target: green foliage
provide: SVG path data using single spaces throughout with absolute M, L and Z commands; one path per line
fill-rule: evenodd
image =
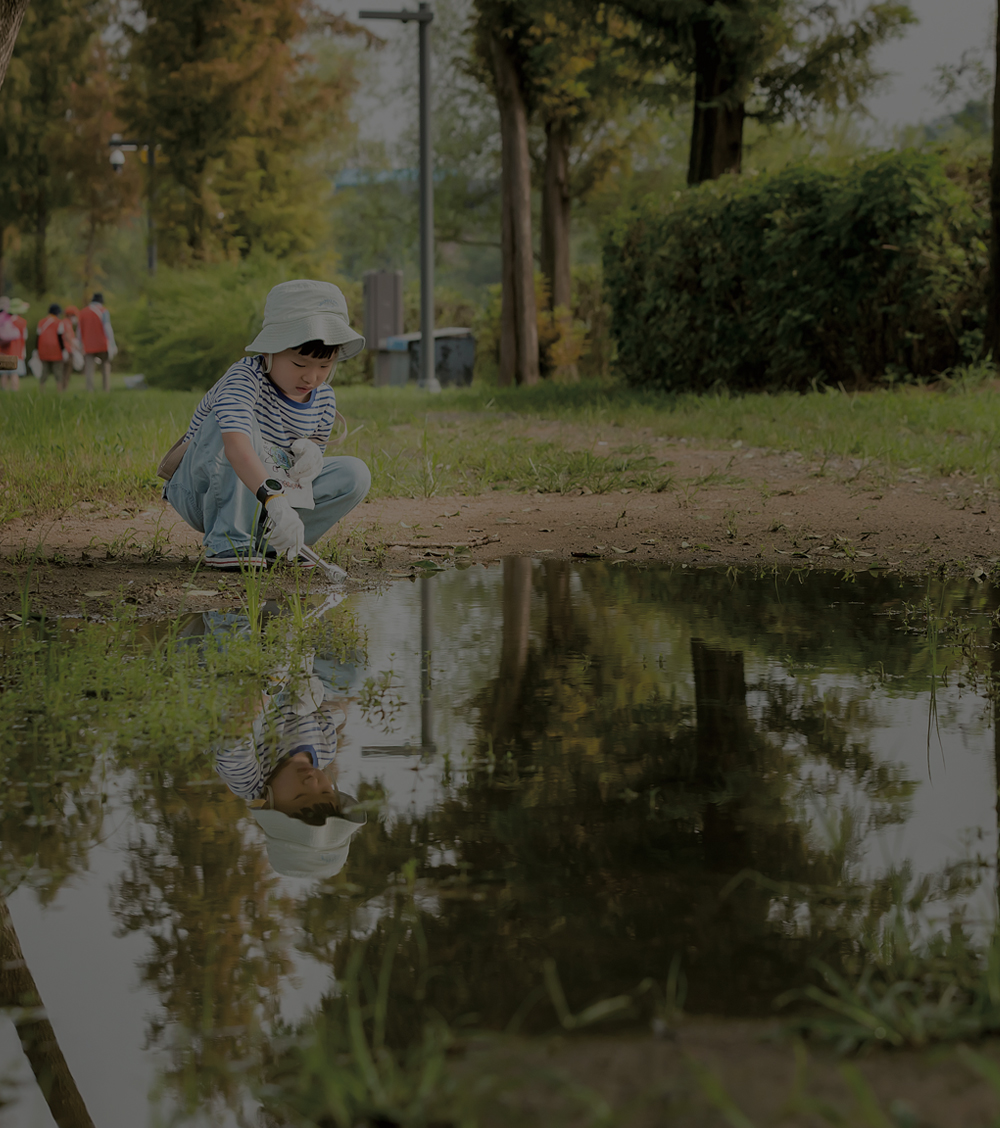
M 129 343 L 136 366 L 152 386 L 183 390 L 210 387 L 239 358 L 260 327 L 265 299 L 270 287 L 283 279 L 269 262 L 257 259 L 238 264 L 221 262 L 196 271 L 164 267 L 147 285 L 145 294 L 118 316 L 120 333 Z
M 216 382 L 231 364 L 245 355 L 245 348 L 260 329 L 266 295 L 273 285 L 296 275 L 292 264 L 252 255 L 243 261 L 217 263 L 196 269 L 162 268 L 154 279 L 149 280 L 142 296 L 123 310 L 117 319 L 119 335 L 128 343 L 135 368 L 145 373 L 148 383 L 155 387 L 181 390 L 206 389 Z M 362 313 L 359 286 L 344 285 L 353 324 L 359 325 Z
M 108 161 L 107 137 L 115 126 L 110 109 L 114 87 L 101 38 L 107 27 L 106 6 L 82 0 L 41 0 L 28 6 L 0 98 L 0 256 L 4 228 L 16 225 L 28 238 L 18 257 L 16 274 L 35 294 L 44 292 L 49 284 L 46 239 L 51 217 L 56 208 L 68 206 L 84 210 L 93 231 L 121 212 L 136 189 L 134 176 L 115 178 Z
M 162 249 L 167 261 L 182 263 L 262 249 L 274 255 L 302 254 L 312 249 L 323 226 L 319 205 L 328 191 L 320 162 L 307 159 L 332 137 L 353 137 L 346 109 L 356 85 L 350 58 L 329 49 L 329 42 L 308 40 L 310 9 L 302 0 L 246 1 L 235 17 L 232 6 L 220 0 L 143 0 L 127 29 L 131 41 L 123 111 L 131 129 L 143 140 L 155 139 L 162 159 L 157 166 L 155 211 Z M 329 19 L 325 32 L 356 32 L 345 20 Z M 319 59 L 304 48 L 319 46 Z
M 605 244 L 605 271 L 621 370 L 629 384 L 671 390 L 790 388 L 801 391 L 827 382 L 864 386 L 878 380 L 930 376 L 977 354 L 982 343 L 987 219 L 969 192 L 948 177 L 941 157 L 909 151 L 868 157 L 839 170 L 800 166 L 751 180 L 727 179 L 678 196 L 665 206 L 652 199 L 621 218 Z

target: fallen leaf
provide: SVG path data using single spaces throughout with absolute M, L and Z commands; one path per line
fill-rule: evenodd
M 201 597 L 214 597 L 220 594 L 218 590 L 203 590 L 193 589 L 186 592 L 186 596 Z
M 111 598 L 114 593 L 110 591 L 100 590 L 95 591 L 88 591 L 83 593 L 86 598 L 97 599 Z
M 585 551 L 575 551 L 570 553 L 573 558 L 587 559 L 598 559 L 600 558 L 598 553 Z

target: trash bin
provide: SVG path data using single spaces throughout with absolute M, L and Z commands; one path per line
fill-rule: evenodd
M 435 372 L 441 387 L 459 387 L 468 386 L 472 383 L 476 349 L 476 342 L 471 329 L 464 327 L 447 327 L 435 330 Z M 386 338 L 386 347 L 390 354 L 389 385 L 400 386 L 408 382 L 419 382 L 421 352 L 422 348 L 421 334 L 417 332 Z

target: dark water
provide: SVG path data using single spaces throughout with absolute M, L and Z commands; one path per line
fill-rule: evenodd
M 983 585 L 903 582 L 873 575 L 752 575 L 511 560 L 499 568 L 448 572 L 349 601 L 367 631 L 368 670 L 341 669 L 342 726 L 336 755 L 340 786 L 367 804 L 370 815 L 339 874 L 319 881 L 281 877 L 269 866 L 260 830 L 210 768 L 157 782 L 146 772 L 104 759 L 64 793 L 57 811 L 24 812 L 32 830 L 3 842 L 9 922 L 93 1123 L 110 1128 L 158 1123 L 185 1101 L 198 1108 L 183 1124 L 254 1123 L 251 1090 L 270 1041 L 305 1022 L 340 988 L 349 951 L 366 939 L 374 960 L 396 948 L 398 1029 L 406 1030 L 408 993 L 425 981 L 428 1002 L 452 1024 L 503 1029 L 516 1014 L 526 1030 L 552 1028 L 556 1016 L 541 983 L 551 960 L 573 1011 L 652 979 L 661 997 L 672 965 L 686 984 L 686 1011 L 730 1016 L 771 1014 L 775 996 L 812 980 L 817 958 L 838 967 L 863 924 L 924 884 L 925 904 L 909 923 L 918 930 L 961 913 L 973 933 L 992 924 L 997 843 L 996 744 L 989 702 L 997 593 Z M 15 1103 L 0 1113 L 0 1125 L 51 1125 L 8 1017 L 0 1024 L 0 1074 L 13 1083 Z M 382 674 L 380 694 L 363 679 Z

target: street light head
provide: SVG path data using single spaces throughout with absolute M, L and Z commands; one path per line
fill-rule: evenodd
M 125 162 L 125 156 L 121 149 L 115 148 L 110 155 L 110 162 L 115 172 L 120 173 Z

